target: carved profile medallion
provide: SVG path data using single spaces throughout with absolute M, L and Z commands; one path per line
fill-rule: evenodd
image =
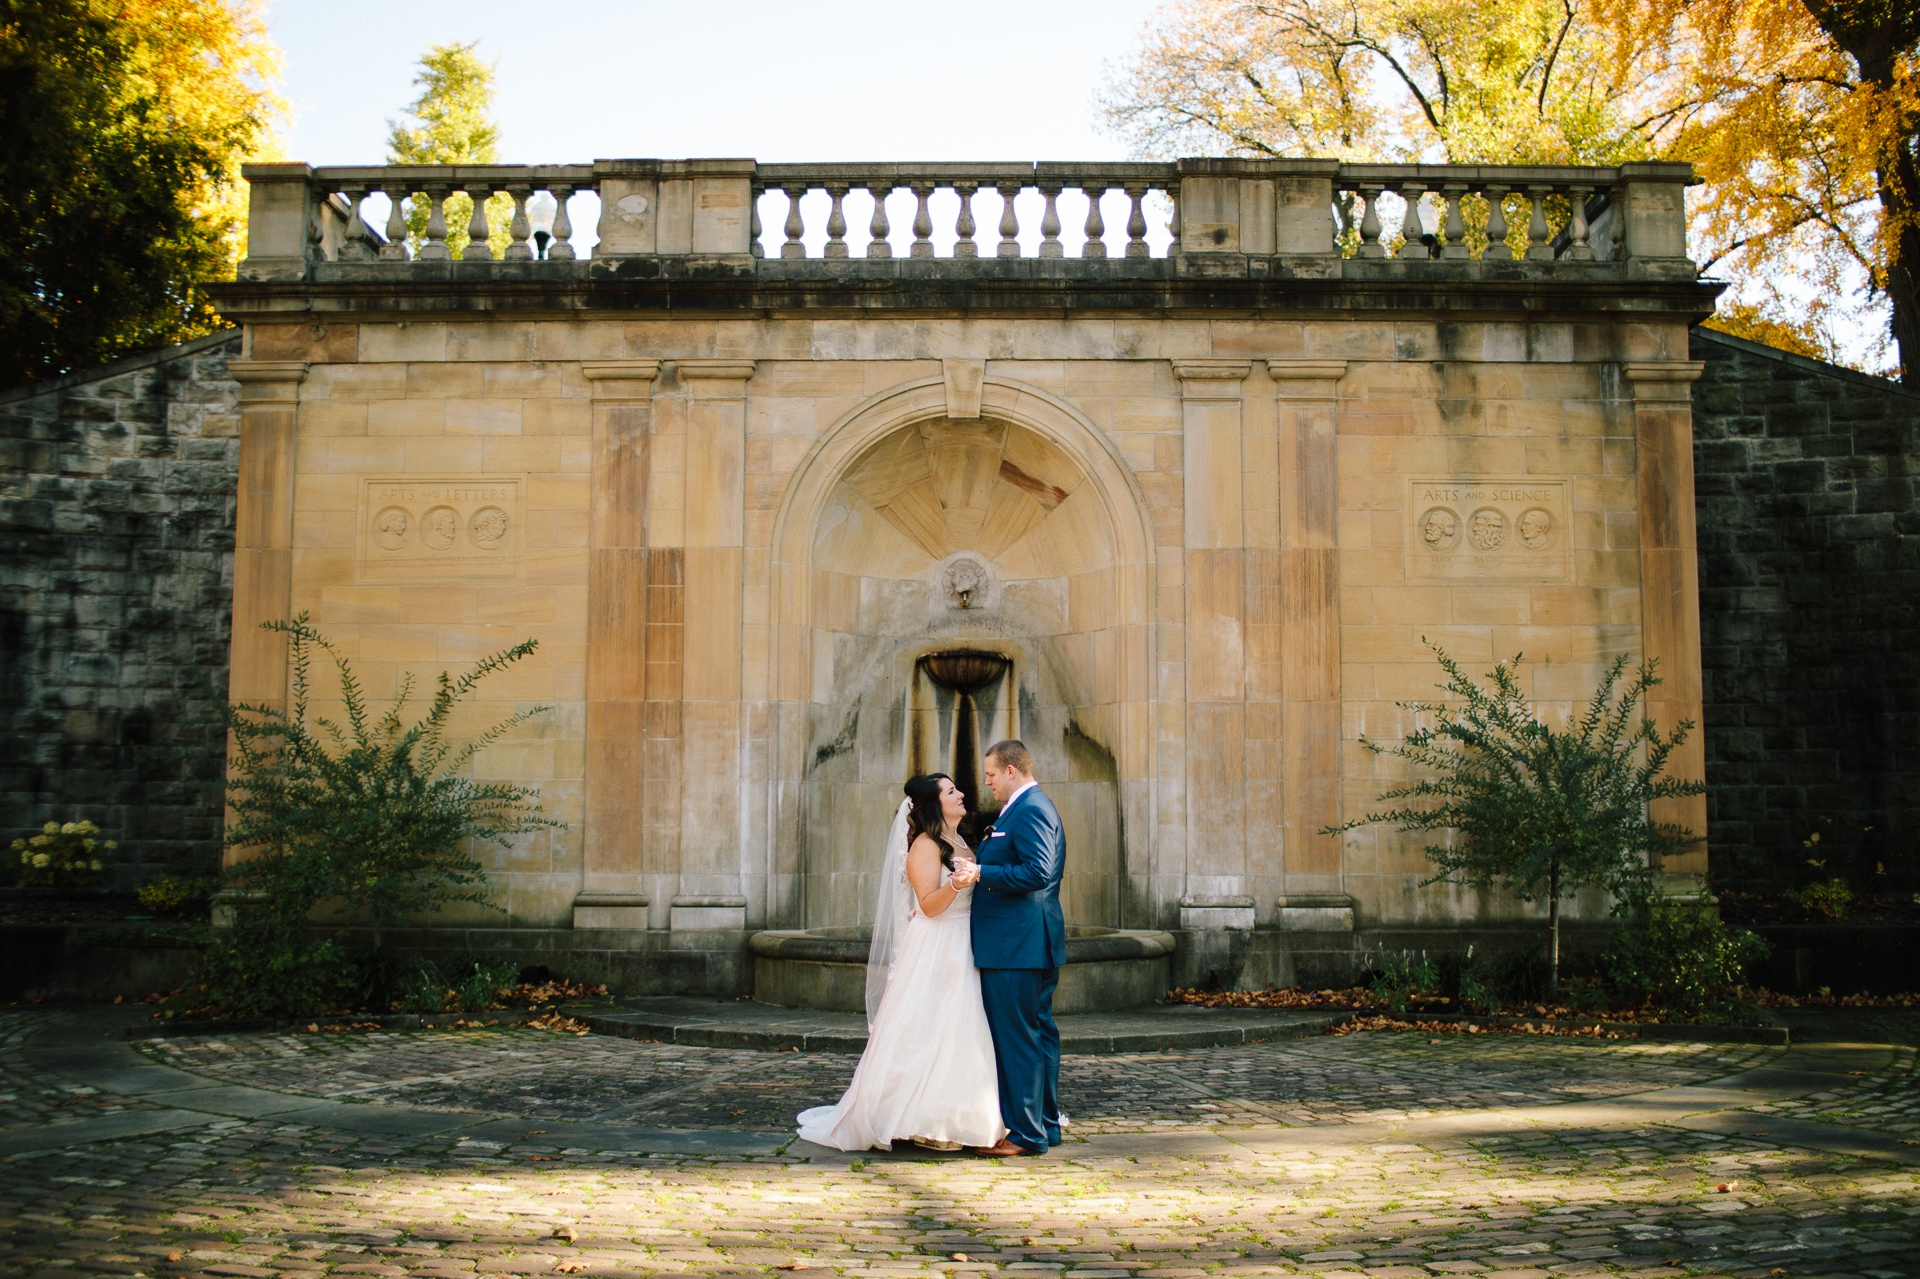
M 524 478 L 520 477 L 453 477 L 379 476 L 362 478 L 356 546 L 356 580 L 368 583 L 519 582 L 523 571 Z
M 1567 477 L 1475 478 L 1450 477 L 1409 479 L 1405 506 L 1410 524 L 1405 539 L 1407 576 L 1410 581 L 1489 580 L 1549 582 L 1573 580 L 1573 560 L 1567 531 L 1571 526 L 1570 497 L 1571 481 Z

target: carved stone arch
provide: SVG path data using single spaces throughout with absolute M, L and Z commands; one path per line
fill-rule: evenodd
M 823 795 L 813 779 L 838 751 L 864 759 L 862 778 L 886 772 L 873 759 L 898 745 L 904 768 L 908 685 L 930 652 L 955 646 L 989 648 L 1012 659 L 1019 688 L 1006 694 L 1053 707 L 1022 732 L 1039 732 L 1057 784 L 1073 803 L 1087 777 L 1111 786 L 1112 803 L 1082 820 L 1088 846 L 1080 851 L 1081 922 L 1123 926 L 1146 873 L 1152 827 L 1155 565 L 1153 521 L 1140 484 L 1112 441 L 1074 406 L 1036 387 L 990 374 L 984 381 L 978 421 L 949 421 L 946 385 L 940 376 L 904 382 L 856 406 L 825 431 L 796 468 L 775 517 L 770 546 L 770 926 L 807 927 L 864 922 L 873 897 L 863 879 L 842 879 L 891 814 L 882 785 L 859 791 L 859 821 L 839 818 L 839 849 L 833 888 L 823 886 L 822 817 Z M 1098 565 L 1087 572 L 1029 585 L 1060 600 L 1061 635 L 1041 635 L 1044 626 L 1020 615 L 1020 583 L 993 596 L 1007 607 L 931 617 L 923 633 L 847 634 L 846 613 L 843 565 L 815 562 L 851 503 L 860 507 L 879 538 L 891 538 L 914 567 L 896 573 L 938 581 L 946 546 L 910 542 L 870 517 L 882 514 L 857 487 L 875 457 L 938 431 L 964 436 L 970 431 L 1035 437 L 1079 473 L 1041 522 L 1063 511 L 1061 527 L 1097 544 Z M 850 668 L 848 649 L 863 653 Z

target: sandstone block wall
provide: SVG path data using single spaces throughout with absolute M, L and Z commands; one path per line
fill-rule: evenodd
M 566 925 L 581 894 L 640 897 L 656 930 L 864 923 L 868 885 L 811 896 L 804 883 L 881 842 L 904 769 L 908 681 L 922 649 L 980 644 L 1014 658 L 1022 729 L 1084 819 L 1084 867 L 1113 881 L 1077 905 L 1088 925 L 1174 926 L 1183 909 L 1246 909 L 1271 926 L 1284 896 L 1346 892 L 1369 923 L 1517 918 L 1514 903 L 1417 888 L 1426 864 L 1406 838 L 1370 829 L 1336 841 L 1320 829 L 1368 805 L 1391 773 L 1358 743 L 1404 732 L 1400 702 L 1429 695 L 1437 673 L 1423 637 L 1475 666 L 1524 652 L 1533 693 L 1551 708 L 1571 708 L 1615 652 L 1643 652 L 1642 577 L 1658 571 L 1663 600 L 1690 585 L 1645 532 L 1692 525 L 1654 504 L 1689 498 L 1685 437 L 1684 325 L 953 318 L 350 322 L 252 324 L 243 372 L 260 415 L 262 489 L 238 619 L 304 610 L 345 649 L 375 697 L 533 635 L 539 656 L 483 689 L 471 726 L 537 702 L 553 709 L 481 758 L 484 773 L 533 785 L 568 827 L 488 852 L 500 903 L 520 925 Z M 992 560 L 992 604 L 978 613 L 931 615 L 937 566 L 962 549 Z M 1657 641 L 1684 654 L 1688 619 L 1674 613 Z M 829 812 L 815 774 L 859 798 Z M 266 691 L 276 669 L 265 651 L 250 676 Z
M 1920 888 L 1920 498 L 1920 397 L 1899 387 L 1706 330 L 1695 330 L 1691 350 L 1707 369 L 1694 391 L 1710 817 L 1716 884 L 1750 890 L 1782 890 L 1841 874 L 1859 891 Z
M 92 819 L 119 840 L 128 883 L 163 865 L 206 872 L 217 866 L 221 807 L 218 792 L 200 784 L 219 775 L 220 740 L 205 689 L 226 690 L 238 433 L 237 387 L 226 375 L 226 361 L 241 348 L 237 330 L 139 356 L 0 397 L 0 738 L 0 808 L 8 840 L 47 820 Z

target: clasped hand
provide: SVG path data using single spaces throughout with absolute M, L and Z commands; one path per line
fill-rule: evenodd
M 977 883 L 980 877 L 980 868 L 977 862 L 961 857 L 955 857 L 953 872 L 949 882 L 953 887 L 964 887 Z

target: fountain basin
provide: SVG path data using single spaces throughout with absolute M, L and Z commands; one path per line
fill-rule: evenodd
M 863 927 L 825 927 L 807 930 L 770 930 L 753 933 L 748 942 L 754 969 L 754 1000 L 785 1007 L 854 1012 L 864 1011 L 866 963 L 871 934 Z M 1060 1014 L 1107 1011 L 1150 1005 L 1163 997 L 1169 988 L 1176 941 L 1171 933 L 1155 930 L 1131 930 L 1071 925 L 1067 930 L 1067 958 L 1054 999 L 1054 1011 Z

